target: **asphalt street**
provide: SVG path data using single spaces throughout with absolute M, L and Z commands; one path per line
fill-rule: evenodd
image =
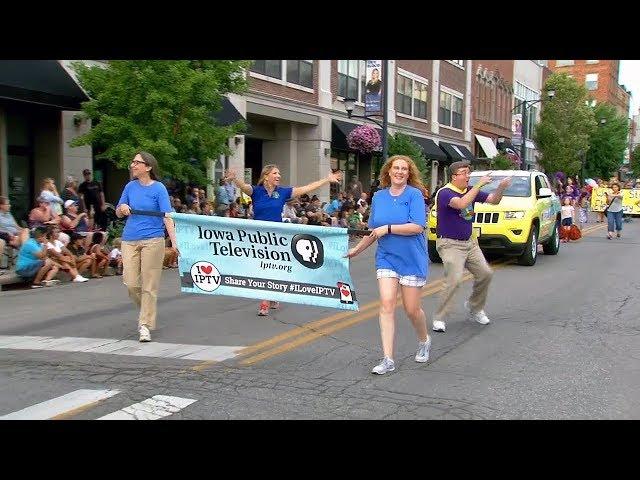
M 431 332 L 433 340 L 431 358 L 427 364 L 415 363 L 416 337 L 401 307 L 397 309 L 396 371 L 380 377 L 369 372 L 382 356 L 377 319 L 378 299 L 373 247 L 352 261 L 351 269 L 360 302 L 360 313 L 286 304 L 266 317 L 256 317 L 257 302 L 243 298 L 181 294 L 177 270 L 164 270 L 159 303 L 158 327 L 150 344 L 137 343 L 137 316 L 119 277 L 110 277 L 78 285 L 69 283 L 45 289 L 0 292 L 0 417 L 87 419 L 111 418 L 220 419 L 640 419 L 640 282 L 637 259 L 640 255 L 640 218 L 631 223 L 625 223 L 622 239 L 606 240 L 604 224 L 589 224 L 583 240 L 561 246 L 558 256 L 540 255 L 535 266 L 526 268 L 504 258 L 492 259 L 495 272 L 486 311 L 492 322 L 486 327 L 466 320 L 462 305 L 472 286 L 467 279 L 457 296 L 458 307 L 448 320 L 446 333 Z M 432 264 L 422 300 L 430 324 L 441 286 L 442 265 Z

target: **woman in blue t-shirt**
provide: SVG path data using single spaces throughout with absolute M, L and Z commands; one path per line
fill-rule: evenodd
M 376 265 L 380 296 L 380 308 L 379 319 L 384 357 L 382 361 L 372 369 L 372 373 L 382 375 L 395 369 L 393 354 L 395 326 L 394 316 L 398 287 L 400 284 L 404 308 L 416 331 L 418 339 L 418 348 L 415 357 L 416 362 L 425 363 L 429 358 L 431 340 L 427 332 L 426 317 L 421 305 L 421 289 L 425 285 L 428 272 L 427 252 L 423 229 L 426 222 L 426 210 L 424 201 L 426 190 L 420 179 L 420 172 L 411 158 L 403 155 L 395 155 L 387 160 L 380 172 L 380 190 L 373 195 L 369 223 L 372 233 L 363 239 L 353 248 L 349 250 L 347 257 L 351 258 L 366 250 L 377 238 Z
M 147 342 L 151 340 L 150 333 L 156 327 L 157 297 L 165 251 L 164 230 L 166 226 L 173 248 L 177 250 L 174 224 L 172 218 L 131 214 L 131 209 L 167 213 L 172 211 L 166 187 L 159 181 L 158 164 L 154 156 L 146 152 L 139 152 L 132 160 L 130 168 L 133 179 L 124 188 L 115 213 L 119 218 L 128 217 L 122 235 L 123 283 L 127 286 L 131 299 L 140 307 L 139 320 L 139 342 Z
M 341 179 L 341 171 L 331 173 L 325 178 L 300 187 L 280 186 L 281 175 L 277 165 L 269 164 L 263 168 L 257 185 L 253 186 L 246 184 L 242 179 L 237 177 L 235 170 L 230 169 L 226 173 L 225 180 L 234 182 L 242 192 L 251 197 L 255 220 L 282 222 L 282 214 L 284 205 L 289 199 L 300 196 L 317 189 L 327 183 L 339 183 Z M 258 316 L 267 316 L 270 308 L 277 309 L 280 303 L 263 300 L 259 305 Z

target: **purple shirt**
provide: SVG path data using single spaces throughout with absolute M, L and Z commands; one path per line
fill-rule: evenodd
M 485 192 L 479 191 L 473 203 L 464 209 L 456 209 L 449 206 L 450 200 L 455 197 L 462 197 L 468 192 L 469 188 L 461 191 L 449 184 L 439 190 L 437 194 L 437 236 L 441 237 L 465 241 L 470 239 L 472 232 L 472 224 L 474 217 L 474 212 L 473 207 L 476 202 L 484 203 L 490 195 Z

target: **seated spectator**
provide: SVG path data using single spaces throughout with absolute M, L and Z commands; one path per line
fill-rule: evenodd
M 41 227 L 46 227 L 49 225 L 58 225 L 60 222 L 60 217 L 51 209 L 50 202 L 41 197 L 38 197 L 37 202 L 38 206 L 30 211 L 28 222 L 30 228 Z
M 321 204 L 319 199 L 314 195 L 315 199 L 311 201 L 309 206 L 306 211 L 306 215 L 308 219 L 308 224 L 312 225 L 331 226 L 330 221 L 328 216 L 324 212 L 321 208 Z
M 178 256 L 178 250 L 171 248 L 171 244 L 170 239 L 166 238 L 165 241 L 165 251 L 163 263 L 163 269 L 174 268 L 178 268 L 178 262 L 177 264 Z
M 96 274 L 93 278 L 102 278 L 105 274 L 107 267 L 109 263 L 109 259 L 108 255 L 104 252 L 103 247 L 103 242 L 106 236 L 101 232 L 94 232 L 91 242 L 87 251 L 88 255 L 94 255 L 97 266 L 96 269 Z
M 203 205 L 200 213 L 201 215 L 212 216 L 214 215 L 213 206 L 211 202 L 207 201 L 206 200 L 204 204 Z
M 236 202 L 232 202 L 229 207 L 227 216 L 231 218 L 239 218 L 239 207 L 237 203 Z
M 52 208 L 58 216 L 62 213 L 62 206 L 64 202 L 60 196 L 55 185 L 55 180 L 52 178 L 45 178 L 42 183 L 42 190 L 39 196 L 44 199 L 50 203 Z
M 86 270 L 90 271 L 91 278 L 95 278 L 97 271 L 97 263 L 94 256 L 87 254 L 84 246 L 85 238 L 81 235 L 76 233 L 72 233 L 67 249 L 74 255 L 78 267 L 78 271 L 81 275 Z
M 79 274 L 75 256 L 64 245 L 58 238 L 60 232 L 58 226 L 52 226 L 48 228 L 46 235 L 48 256 L 58 264 L 60 269 L 61 270 L 69 273 L 72 278 L 72 281 L 77 283 L 89 281 L 88 279 Z
M 82 233 L 86 234 L 89 230 L 87 219 L 88 217 L 87 213 L 78 213 L 79 207 L 78 202 L 71 199 L 65 201 L 64 205 L 65 209 L 65 213 L 61 216 L 60 225 L 62 229 L 77 233 Z
M 327 214 L 331 215 L 335 212 L 339 211 L 342 206 L 344 199 L 344 194 L 341 192 L 339 192 L 336 198 L 331 201 L 331 202 L 327 204 L 324 210 Z
M 349 228 L 347 215 L 348 213 L 348 209 L 343 208 L 342 207 L 338 213 L 338 222 L 337 226 L 343 228 Z
M 121 238 L 116 238 L 113 242 L 113 247 L 109 254 L 109 264 L 114 270 L 117 275 L 122 275 L 123 266 L 122 253 L 120 249 L 121 247 Z M 177 250 L 176 255 L 177 257 Z M 165 255 L 166 258 L 166 252 Z
M 357 207 L 360 208 L 366 209 L 368 206 L 368 195 L 366 192 L 362 192 L 360 199 L 358 199 L 357 203 Z
M 299 216 L 297 209 L 299 207 L 299 203 L 296 198 L 292 198 L 286 202 L 283 208 L 283 213 L 282 215 L 283 221 L 291 223 L 300 224 L 307 224 L 308 220 L 306 216 L 304 217 Z
M 355 208 L 350 207 L 347 212 L 347 221 L 350 229 L 364 229 L 364 225 L 362 219 L 362 215 L 354 209 Z
M 0 238 L 5 241 L 7 245 L 17 249 L 26 241 L 29 239 L 29 230 L 18 225 L 10 211 L 11 204 L 8 198 L 0 195 Z M 0 255 L 4 250 L 5 249 L 0 249 Z
M 44 286 L 50 286 L 60 282 L 52 278 L 58 273 L 59 267 L 57 263 L 47 256 L 46 235 L 46 229 L 43 227 L 36 227 L 32 234 L 22 245 L 19 252 L 16 264 L 16 274 L 27 280 L 33 279 L 31 288 L 40 288 Z

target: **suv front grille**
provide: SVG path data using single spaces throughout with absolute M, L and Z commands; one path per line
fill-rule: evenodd
M 497 212 L 479 212 L 475 214 L 474 223 L 498 223 L 499 213 Z

